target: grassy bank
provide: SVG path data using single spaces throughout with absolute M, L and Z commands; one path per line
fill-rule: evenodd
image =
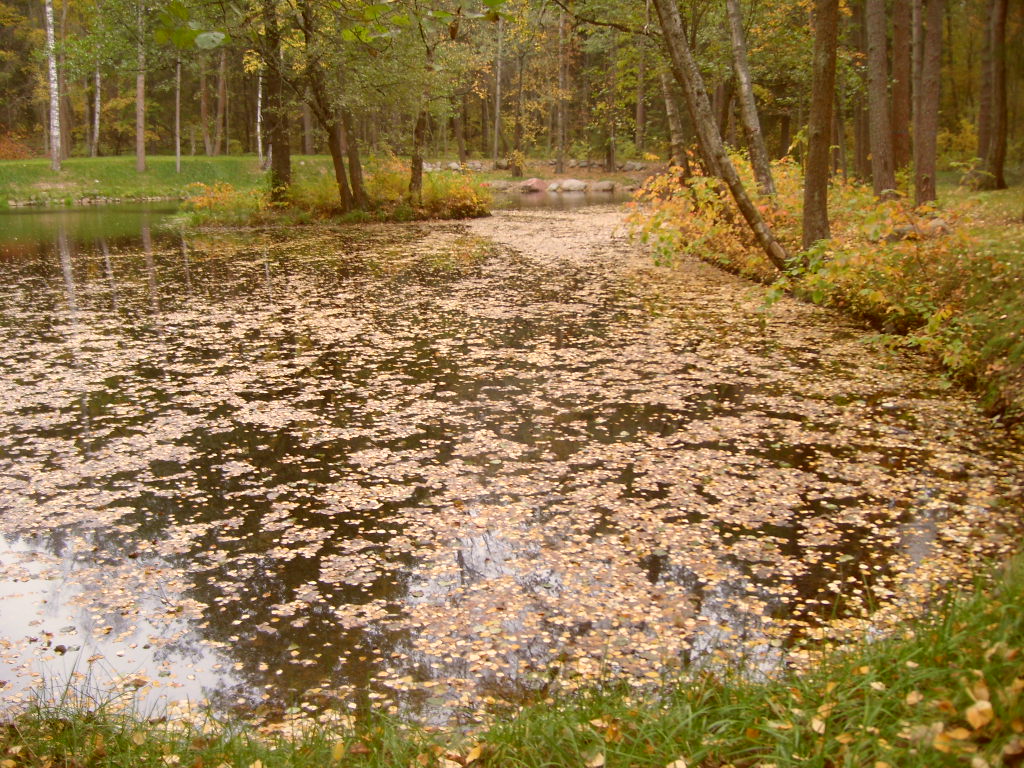
M 1016 766 L 1024 760 L 1024 562 L 1017 559 L 972 594 L 955 595 L 897 636 L 865 642 L 857 649 L 828 656 L 808 674 L 783 673 L 779 679 L 759 683 L 730 672 L 698 671 L 657 691 L 642 693 L 626 689 L 594 691 L 572 700 L 540 702 L 474 731 L 428 730 L 370 717 L 355 725 L 322 715 L 319 723 L 306 720 L 259 726 L 242 724 L 187 726 L 127 713 L 113 703 L 101 705 L 72 700 L 35 707 L 0 727 L 0 764 L 5 768 L 37 766 L 260 766 L 374 766 L 455 768 L 459 766 L 692 768 L 818 766 L 972 766 Z
M 653 244 L 661 259 L 670 260 L 682 249 L 751 278 L 774 284 L 767 294 L 766 311 L 774 298 L 788 291 L 864 320 L 880 331 L 879 342 L 920 349 L 940 362 L 953 380 L 978 390 L 988 413 L 1001 415 L 1010 425 L 1024 422 L 1024 187 L 994 192 L 975 192 L 949 183 L 940 188 L 940 206 L 916 212 L 905 199 L 878 202 L 867 187 L 854 184 L 834 184 L 829 198 L 833 237 L 793 260 L 791 268 L 780 280 L 744 231 L 731 223 L 739 218 L 708 181 L 701 178 L 682 188 L 675 178 L 660 177 L 648 189 L 649 206 L 633 218 L 637 233 Z M 802 181 L 798 167 L 785 162 L 775 168 L 780 194 L 775 201 L 761 200 L 762 209 L 792 253 L 799 254 Z
M 65 161 L 60 172 L 54 173 L 45 159 L 0 161 L 0 206 L 12 201 L 46 204 L 70 204 L 85 199 L 108 199 L 181 198 L 186 196 L 190 184 L 197 182 L 210 185 L 224 182 L 240 189 L 253 189 L 263 184 L 263 177 L 255 158 L 239 156 L 213 157 L 183 157 L 181 174 L 176 173 L 174 157 L 154 156 L 147 159 L 147 171 L 141 174 L 136 171 L 133 157 L 71 158 Z

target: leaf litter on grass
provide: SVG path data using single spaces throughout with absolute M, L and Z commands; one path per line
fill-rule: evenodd
M 108 256 L 84 243 L 65 257 L 46 247 L 0 264 L 0 355 L 5 377 L 0 393 L 0 679 L 22 697 L 45 677 L 92 675 L 154 700 L 207 699 L 215 706 L 280 718 L 291 704 L 308 714 L 367 701 L 430 719 L 543 697 L 612 679 L 654 684 L 683 664 L 745 660 L 753 671 L 809 663 L 815 643 L 838 643 L 897 623 L 945 585 L 970 579 L 985 558 L 1009 551 L 1019 530 L 1020 449 L 917 360 L 868 347 L 859 329 L 822 310 L 783 300 L 766 320 L 749 285 L 692 260 L 673 271 L 655 267 L 619 233 L 620 213 L 600 208 L 574 212 L 509 212 L 467 224 L 377 226 L 298 236 L 161 240 L 150 254 L 128 244 Z

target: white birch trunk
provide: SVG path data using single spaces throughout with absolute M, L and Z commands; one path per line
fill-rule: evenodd
M 500 136 L 501 104 L 502 45 L 503 27 L 503 20 L 499 17 L 497 33 L 496 85 L 494 133 L 493 160 L 496 166 L 498 160 Z
M 101 93 L 101 87 L 102 81 L 99 66 L 97 65 L 94 75 L 94 111 L 93 120 L 92 143 L 90 149 L 90 157 L 97 157 L 98 153 L 100 130 L 101 118 L 100 118 L 102 102 Z
M 175 115 L 174 126 L 175 148 L 175 161 L 176 173 L 181 174 L 181 132 L 180 128 L 181 106 L 181 64 L 180 57 L 176 58 L 175 81 Z
M 146 61 L 144 41 L 144 25 L 143 6 L 140 1 L 138 9 L 138 36 L 136 90 L 136 169 L 140 174 L 146 170 L 145 144 L 145 73 Z
M 263 140 L 262 130 L 263 128 L 262 108 L 263 88 L 262 90 L 263 81 L 262 74 L 258 72 L 257 79 L 256 120 L 256 135 L 258 162 L 262 169 L 264 161 Z
M 49 103 L 49 152 L 51 159 L 51 169 L 58 172 L 61 168 L 61 142 L 59 85 L 55 47 L 54 21 L 52 0 L 45 0 L 46 52 L 48 71 Z

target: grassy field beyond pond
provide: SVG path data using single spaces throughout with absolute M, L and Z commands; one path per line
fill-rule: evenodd
M 11 718 L 0 730 L 0 764 L 5 768 L 69 766 L 185 766 L 411 768 L 513 767 L 518 768 L 782 768 L 842 766 L 881 768 L 1018 766 L 1024 759 L 1024 564 L 1019 558 L 980 585 L 976 593 L 951 596 L 897 636 L 867 640 L 857 650 L 829 654 L 806 675 L 788 671 L 770 681 L 752 681 L 741 671 L 694 670 L 656 690 L 596 689 L 574 699 L 544 701 L 496 717 L 489 724 L 457 729 L 430 729 L 368 715 L 363 718 L 298 711 L 275 723 L 194 723 L 149 719 L 124 707 L 125 700 L 99 703 L 71 691 Z

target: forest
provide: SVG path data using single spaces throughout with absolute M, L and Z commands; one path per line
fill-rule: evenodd
M 255 154 L 270 167 L 276 189 L 289 180 L 291 154 L 331 153 L 343 208 L 364 206 L 362 158 L 392 153 L 409 159 L 413 188 L 419 188 L 423 157 L 481 161 L 518 171 L 529 158 L 544 158 L 560 172 L 574 161 L 614 169 L 629 160 L 689 162 L 691 155 L 712 175 L 721 175 L 718 145 L 745 150 L 753 162 L 761 191 L 772 189 L 768 161 L 787 156 L 806 167 L 809 200 L 820 200 L 829 174 L 871 182 L 877 195 L 897 188 L 897 180 L 914 167 L 915 202 L 933 200 L 936 174 L 948 170 L 982 187 L 1003 188 L 1007 168 L 1019 168 L 1024 150 L 1024 50 L 1019 43 L 1024 13 L 1013 0 L 855 0 L 851 2 L 643 2 L 532 0 L 337 2 L 310 0 L 225 3 L 185 0 L 153 4 L 125 0 L 32 2 L 7 0 L 0 7 L 2 51 L 0 62 L 0 157 L 50 156 L 56 168 L 64 157 L 134 154 L 141 170 L 148 154 L 222 155 Z M 825 235 L 821 207 L 810 206 L 805 216 L 818 216 L 805 237 L 807 244 Z

